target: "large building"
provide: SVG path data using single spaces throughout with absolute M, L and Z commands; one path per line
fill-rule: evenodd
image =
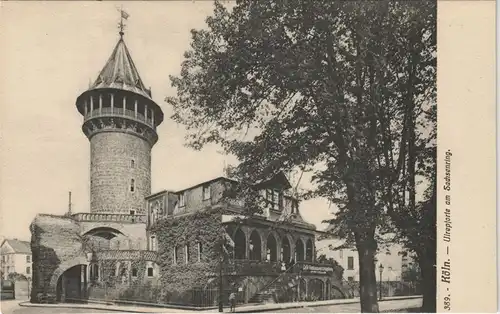
M 15 274 L 24 276 L 26 278 L 31 278 L 32 272 L 32 257 L 31 250 L 29 242 L 16 239 L 4 239 L 0 247 L 1 262 L 2 278 L 6 279 Z
M 142 81 L 120 31 L 120 37 L 110 57 L 94 83 L 76 98 L 76 107 L 83 117 L 82 131 L 90 141 L 90 213 L 69 213 L 63 216 L 38 214 L 31 225 L 33 258 L 33 285 L 31 302 L 44 302 L 48 300 L 66 301 L 91 297 L 108 299 L 131 298 L 157 302 L 170 302 L 203 305 L 214 300 L 210 291 L 216 291 L 220 278 L 227 289 L 237 289 L 240 302 L 258 301 L 265 298 L 326 299 L 346 296 L 337 267 L 330 264 L 320 264 L 315 261 L 316 228 L 302 219 L 298 200 L 289 194 L 290 185 L 284 174 L 277 174 L 268 180 L 253 186 L 264 195 L 263 214 L 249 216 L 243 214 L 245 205 L 237 199 L 227 199 L 227 194 L 238 182 L 222 177 L 179 191 L 167 191 L 151 194 L 151 158 L 152 148 L 158 140 L 157 127 L 163 122 L 163 113 Z M 199 295 L 192 291 L 198 291 L 203 294 L 201 303 Z

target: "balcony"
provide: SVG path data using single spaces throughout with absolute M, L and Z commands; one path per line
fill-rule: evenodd
M 90 222 L 94 221 L 105 222 L 119 222 L 124 223 L 122 222 L 131 223 L 146 223 L 146 215 L 140 215 L 118 214 L 94 213 L 77 213 L 72 215 L 72 218 L 78 221 L 86 221 Z
M 133 121 L 139 122 L 147 125 L 156 131 L 156 127 L 154 121 L 152 117 L 147 117 L 140 113 L 133 110 L 125 109 L 117 107 L 104 107 L 100 109 L 96 109 L 84 115 L 84 122 L 85 122 L 93 118 L 100 117 L 123 117 Z

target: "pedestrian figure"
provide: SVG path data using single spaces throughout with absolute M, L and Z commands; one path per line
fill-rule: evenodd
M 233 292 L 232 291 L 229 297 L 230 304 L 231 310 L 230 308 L 231 312 L 235 312 L 235 310 L 236 294 Z

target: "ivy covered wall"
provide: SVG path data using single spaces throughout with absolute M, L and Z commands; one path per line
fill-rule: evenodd
M 211 209 L 209 210 L 199 211 L 189 215 L 178 217 L 174 219 L 166 219 L 160 220 L 152 227 L 151 232 L 155 234 L 158 240 L 158 262 L 161 282 L 163 287 L 168 291 L 183 291 L 206 285 L 211 277 L 217 272 L 219 263 L 219 249 L 218 245 L 222 228 L 221 219 L 221 211 L 217 209 Z M 201 243 L 201 253 L 199 258 L 199 248 L 198 243 Z M 186 245 L 188 248 L 188 256 L 186 256 Z M 173 260 L 177 254 L 177 261 Z M 173 253 L 176 249 L 177 253 Z

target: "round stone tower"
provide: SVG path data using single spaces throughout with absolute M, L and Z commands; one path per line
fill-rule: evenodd
M 158 138 L 156 128 L 163 120 L 163 113 L 160 107 L 152 100 L 151 91 L 147 89 L 141 79 L 123 39 L 123 33 L 120 33 L 120 38 L 110 57 L 94 83 L 76 99 L 76 107 L 85 119 L 81 128 L 90 141 L 91 156 L 90 169 L 90 209 L 92 213 L 141 214 L 145 213 L 145 197 L 151 193 L 151 151 Z

